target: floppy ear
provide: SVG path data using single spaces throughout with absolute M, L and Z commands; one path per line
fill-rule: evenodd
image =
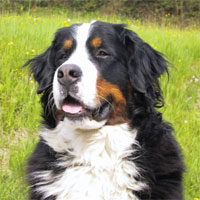
M 38 87 L 37 92 L 38 94 L 42 93 L 42 92 L 50 87 L 52 83 L 52 69 L 50 59 L 50 54 L 51 48 L 49 47 L 45 52 L 33 58 L 26 62 L 24 66 L 29 65 L 29 63 L 31 67 L 31 71 L 33 74 L 34 78 L 38 83 Z
M 167 67 L 167 62 L 159 52 L 152 48 L 149 44 L 145 43 L 142 39 L 137 36 L 137 34 L 129 30 L 125 29 L 124 28 L 123 35 L 123 42 L 127 50 L 128 58 L 128 69 L 130 80 L 130 82 L 133 88 L 137 91 L 145 95 L 152 104 L 156 107 L 161 107 L 163 104 L 162 92 L 161 92 L 158 79 L 163 72 L 168 72 Z

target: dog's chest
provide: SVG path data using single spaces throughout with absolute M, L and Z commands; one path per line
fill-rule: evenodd
M 58 175 L 51 184 L 37 188 L 47 196 L 56 195 L 58 200 L 70 199 L 71 200 L 87 199 L 88 200 L 93 199 L 98 200 L 137 199 L 133 191 L 139 191 L 145 187 L 145 183 L 137 181 L 135 177 L 139 177 L 139 170 L 136 166 L 133 161 L 130 161 L 126 158 L 134 152 L 132 145 L 137 145 L 135 139 L 136 135 L 135 131 L 130 132 L 126 126 L 127 125 L 105 127 L 97 132 L 92 131 L 90 132 L 77 132 L 67 136 L 67 137 L 63 135 L 62 141 L 65 141 L 65 145 L 69 152 L 67 156 L 64 156 L 59 159 L 58 165 L 66 168 L 63 172 Z M 52 180 L 52 175 L 50 171 L 48 175 L 40 174 L 43 178 L 44 182 Z M 45 138 L 48 144 L 58 151 L 58 146 L 55 145 L 50 138 Z M 61 137 L 61 133 L 57 133 L 57 139 Z

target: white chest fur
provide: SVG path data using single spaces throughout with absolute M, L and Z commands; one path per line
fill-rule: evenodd
M 45 198 L 51 195 L 56 195 L 58 200 L 104 200 L 126 200 L 137 199 L 137 198 L 132 191 L 139 191 L 145 188 L 146 184 L 140 181 L 136 181 L 135 177 L 139 175 L 139 170 L 136 166 L 133 161 L 128 161 L 126 158 L 132 154 L 134 150 L 131 148 L 132 144 L 138 145 L 135 139 L 137 132 L 133 130 L 131 132 L 127 124 L 112 126 L 105 126 L 98 130 L 91 130 L 87 131 L 75 130 L 70 133 L 66 126 L 62 123 L 53 131 L 46 130 L 41 133 L 41 135 L 49 146 L 50 146 L 57 152 L 64 152 L 68 151 L 69 156 L 64 156 L 61 158 L 62 162 L 57 162 L 61 165 L 66 167 L 66 170 L 62 173 L 58 175 L 53 183 L 50 182 L 54 179 L 51 171 L 36 172 L 34 175 L 41 178 L 42 182 L 38 183 L 38 187 L 37 191 L 43 193 Z M 49 185 L 42 186 L 43 183 L 50 183 Z

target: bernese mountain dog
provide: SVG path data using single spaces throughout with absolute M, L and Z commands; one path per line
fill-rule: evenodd
M 182 188 L 182 177 L 184 166 L 180 149 L 172 134 L 173 130 L 170 124 L 162 119 L 162 114 L 156 109 L 162 107 L 164 103 L 158 79 L 163 72 L 168 72 L 166 58 L 139 37 L 136 33 L 129 30 L 122 24 L 115 24 L 98 21 L 87 23 L 75 24 L 69 27 L 65 27 L 58 30 L 51 44 L 45 52 L 29 60 L 25 65 L 30 65 L 34 78 L 38 83 L 37 93 L 41 94 L 41 102 L 43 110 L 43 125 L 39 133 L 40 139 L 28 161 L 27 178 L 30 188 L 29 199 L 34 200 L 140 200 L 153 199 L 178 200 L 183 199 Z

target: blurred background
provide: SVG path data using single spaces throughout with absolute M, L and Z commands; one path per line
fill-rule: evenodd
M 169 68 L 170 75 L 169 78 L 165 75 L 161 77 L 160 81 L 165 101 L 165 106 L 158 110 L 163 113 L 163 118 L 171 123 L 175 129 L 174 134 L 181 147 L 186 168 L 184 176 L 184 192 L 185 200 L 200 200 L 200 85 L 200 0 L 88 0 L 5 0 L 0 0 L 0 200 L 28 200 L 28 188 L 26 184 L 26 166 L 27 160 L 34 148 L 39 138 L 38 133 L 41 128 L 40 119 L 41 108 L 40 103 L 40 96 L 36 94 L 37 83 L 35 83 L 28 67 L 22 68 L 23 64 L 29 59 L 45 51 L 51 43 L 57 29 L 66 26 L 76 23 L 89 22 L 94 19 L 114 23 L 122 23 L 126 24 L 128 29 L 135 31 L 140 37 L 158 51 L 162 52 L 165 57 L 170 63 Z
M 195 21 L 199 26 L 200 22 L 200 0 L 26 0 L 22 1 L 18 0 L 1 0 L 0 8 L 2 12 L 15 12 L 19 14 L 25 11 L 33 13 L 34 9 L 41 8 L 51 9 L 53 6 L 52 12 L 57 12 L 61 13 L 65 11 L 65 9 L 69 9 L 72 11 L 79 11 L 84 13 L 93 12 L 99 12 L 102 14 L 112 15 L 114 14 L 126 16 L 135 19 L 139 19 L 145 22 L 149 21 L 153 22 L 157 22 L 159 24 L 164 24 L 169 23 L 176 24 L 182 27 L 190 25 Z M 166 18 L 171 19 L 166 21 Z

